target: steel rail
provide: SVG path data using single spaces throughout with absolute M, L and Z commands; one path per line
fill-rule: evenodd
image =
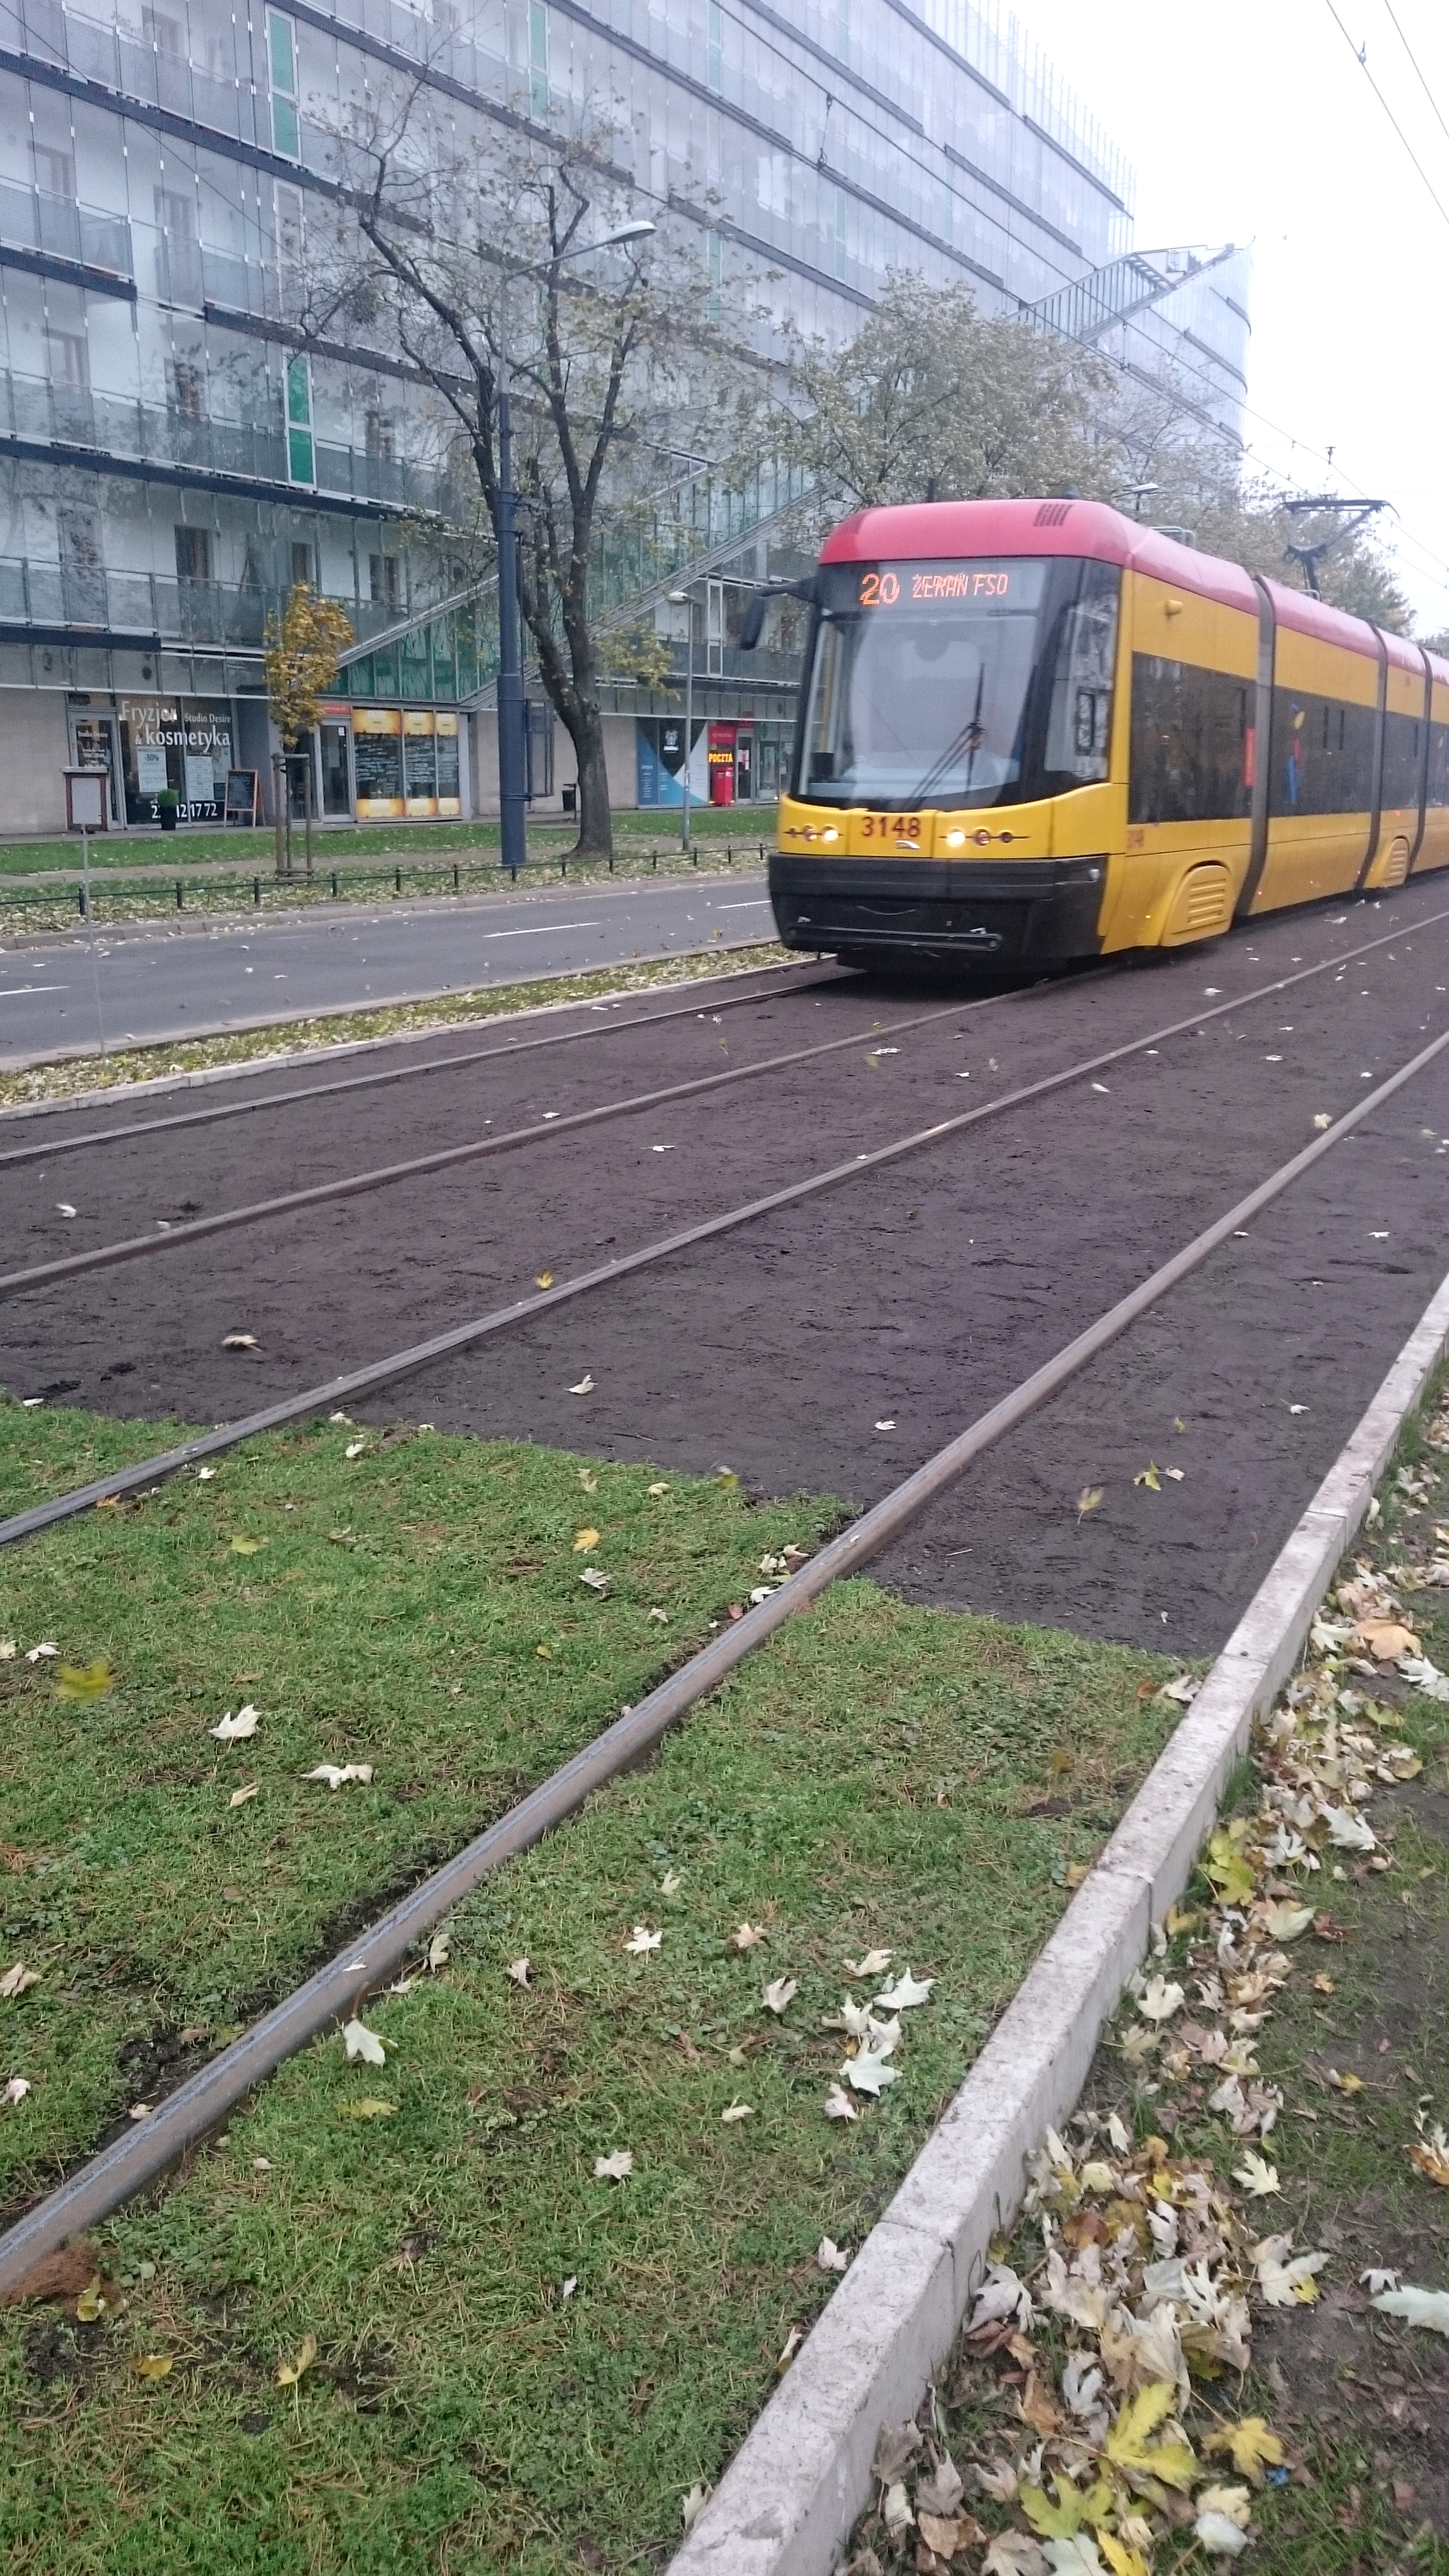
M 757 1219 L 868 1174 L 961 1131 L 1065 1087 L 1134 1054 L 1326 971 L 1317 965 L 1026 1084 L 991 1101 L 622 1255 L 593 1269 L 442 1332 L 417 1345 L 345 1373 L 151 1457 L 0 1521 L 0 1546 L 15 1543 L 97 1504 L 143 1491 L 194 1464 L 258 1436 L 370 1394 L 486 1338 Z
M 486 1062 L 700 1015 L 697 1001 L 665 1010 L 478 1049 L 320 1083 L 303 1085 L 259 1097 L 67 1136 L 48 1142 L 0 1150 L 0 1169 L 75 1151 L 244 1116 L 283 1105 L 367 1089 Z M 860 978 L 838 974 L 721 997 L 707 1006 L 715 1012 L 836 984 L 858 983 Z M 785 971 L 777 969 L 744 970 L 759 975 Z M 265 1078 L 265 1068 L 257 1068 L 253 1078 Z M 712 979 L 699 977 L 696 986 Z
M 0 1297 L 24 1293 L 64 1278 L 150 1256 L 218 1233 L 375 1190 L 700 1095 L 851 1048 L 870 1050 L 889 1038 L 985 1007 L 984 998 L 962 1001 L 880 1025 L 874 1031 L 825 1040 L 752 1062 L 528 1125 L 257 1202 L 13 1272 L 0 1274 Z
M 984 1450 L 1011 1430 L 1449 1047 L 1447 1029 L 1343 1117 L 1236 1203 L 822 1548 L 781 1587 L 710 1643 L 394 1906 L 357 1939 L 0 2237 L 0 2301 L 14 2294 L 29 2269 L 148 2185 L 291 2055 L 361 2003 L 448 1913 L 494 1871 L 568 1818 L 594 1793 L 649 1754 L 667 1732 L 793 1616 L 812 1605 L 832 1584 L 861 1570 L 959 1479 Z
M 697 1096 L 854 1047 L 872 1048 L 895 1036 L 985 1007 L 993 997 L 977 997 L 883 1024 L 868 1036 L 855 1033 L 583 1110 L 264 1200 L 0 1275 L 0 1298 L 28 1293 L 78 1275 L 159 1254 L 223 1232 L 355 1196 Z M 1130 1053 L 1323 974 L 1404 935 L 1398 930 L 1321 962 L 1072 1069 L 1067 1079 L 1094 1072 Z M 1032 1096 L 1030 1091 L 1009 1095 L 926 1134 L 945 1133 Z M 1430 922 L 1449 917 L 1448 911 L 1430 917 Z

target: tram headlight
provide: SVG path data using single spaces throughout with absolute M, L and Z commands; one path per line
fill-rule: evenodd
M 827 843 L 833 843 L 839 839 L 838 830 L 832 827 L 822 831 L 820 838 Z
M 954 829 L 945 834 L 945 845 L 949 848 L 958 848 L 964 845 L 966 838 L 965 831 L 958 829 Z

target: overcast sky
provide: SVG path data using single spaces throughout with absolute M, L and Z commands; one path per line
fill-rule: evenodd
M 1017 14 L 1137 169 L 1136 238 L 1141 247 L 1251 241 L 1254 250 L 1248 434 L 1253 456 L 1289 488 L 1367 493 L 1393 501 L 1399 517 L 1386 520 L 1400 578 L 1425 633 L 1449 627 L 1449 14 L 1446 0 L 1333 0 L 1353 42 L 1348 44 L 1323 0 L 1025 0 Z M 1355 56 L 1359 46 L 1429 183 L 1419 177 Z M 1427 97 L 1395 25 L 1396 18 L 1431 95 Z

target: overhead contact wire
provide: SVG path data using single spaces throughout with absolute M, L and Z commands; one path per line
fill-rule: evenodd
M 857 1033 L 572 1113 L 265 1200 L 0 1275 L 0 1297 L 25 1294 L 84 1273 L 163 1253 L 213 1235 L 356 1196 L 688 1099 L 851 1048 L 871 1049 L 894 1037 L 986 1006 L 979 998 L 887 1023 L 868 1035 Z M 1058 1085 L 1085 1077 L 1165 1039 L 1279 993 L 1406 936 L 1403 928 L 1113 1049 L 881 1150 L 889 1156 L 967 1127 Z M 873 1167 L 879 1156 L 866 1155 L 824 1177 L 828 1180 Z M 737 1224 L 776 1200 L 754 1202 L 722 1221 Z M 1414 927 L 1426 927 L 1449 916 L 1441 911 Z M 554 1295 L 569 1293 L 576 1283 L 565 1283 Z
M 795 1615 L 814 1604 L 830 1586 L 864 1567 L 955 1483 L 984 1451 L 1026 1417 L 1449 1047 L 1449 1029 L 1215 1221 L 825 1546 L 786 1583 L 715 1639 L 383 1916 L 377 1922 L 0 2238 L 0 2301 L 13 2291 L 34 2264 L 102 2219 L 163 2172 L 285 2060 L 360 2003 L 485 1878 L 567 1819 L 591 1795 L 653 1751 L 665 1733 Z

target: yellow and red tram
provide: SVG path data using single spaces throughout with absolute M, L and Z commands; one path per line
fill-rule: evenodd
M 790 793 L 782 799 L 769 883 L 780 939 L 790 947 L 864 959 L 977 960 L 1001 968 L 1046 966 L 1141 947 L 1178 946 L 1215 937 L 1237 919 L 1326 896 L 1389 886 L 1449 863 L 1449 667 L 1417 645 L 1084 500 L 938 502 L 862 510 L 824 544 L 815 581 Z

